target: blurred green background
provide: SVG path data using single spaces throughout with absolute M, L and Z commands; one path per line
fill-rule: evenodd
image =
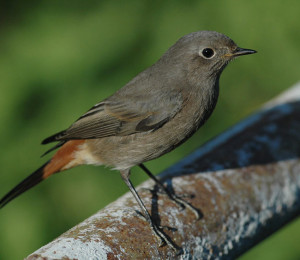
M 299 1 L 263 1 L 259 0 L 245 1 L 228 0 L 208 1 L 122 1 L 31 1 L 12 0 L 1 1 L 0 16 L 0 118 L 1 152 L 0 197 L 11 188 L 46 161 L 50 157 L 40 159 L 40 155 L 49 147 L 39 145 L 42 139 L 67 127 L 84 112 L 122 86 L 138 73 L 153 63 L 180 37 L 191 32 L 201 30 L 215 30 L 226 34 L 233 39 L 242 47 L 258 50 L 258 54 L 238 59 L 227 68 L 221 78 L 221 91 L 219 101 L 215 111 L 205 126 L 190 140 L 175 151 L 147 164 L 153 172 L 159 173 L 188 154 L 207 141 L 255 111 L 265 102 L 299 81 L 300 41 Z M 118 173 L 102 167 L 83 166 L 52 177 L 9 204 L 0 213 L 0 259 L 21 259 L 77 224 L 127 191 Z M 255 259 L 289 260 L 300 258 L 300 223 L 299 218 L 242 256 L 240 260 Z M 137 184 L 148 178 L 138 169 L 133 169 L 132 181 Z

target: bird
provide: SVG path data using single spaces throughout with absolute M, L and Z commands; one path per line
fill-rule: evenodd
M 142 210 L 143 215 L 162 244 L 167 244 L 176 250 L 178 246 L 170 239 L 154 221 L 130 180 L 130 169 L 135 166 L 140 166 L 167 194 L 172 199 L 179 205 L 183 207 L 187 206 L 196 211 L 195 208 L 167 190 L 163 184 L 145 167 L 144 163 L 159 157 L 171 151 L 183 143 L 195 133 L 207 120 L 211 115 L 216 105 L 219 94 L 219 79 L 222 72 L 229 62 L 239 56 L 256 53 L 257 51 L 238 47 L 234 41 L 223 34 L 213 31 L 197 31 L 183 36 L 160 57 L 156 63 L 140 73 L 125 85 L 109 97 L 98 103 L 76 120 L 70 127 L 43 140 L 42 144 L 57 142 L 55 146 L 44 153 L 56 151 L 52 158 L 25 179 L 5 195 L 0 201 L 0 208 L 24 192 L 56 173 L 81 165 L 104 165 L 118 171 Z

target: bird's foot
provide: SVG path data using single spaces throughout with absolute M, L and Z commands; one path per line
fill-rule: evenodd
M 181 195 L 179 196 L 173 193 L 168 191 L 169 192 L 165 194 L 169 197 L 169 199 L 173 201 L 183 210 L 187 208 L 191 210 L 194 214 L 196 216 L 196 220 L 198 220 L 202 218 L 202 213 L 196 208 L 190 204 L 190 203 L 183 199 L 184 198 L 192 198 L 195 196 L 187 194 Z
M 162 187 L 157 187 L 159 188 L 158 190 L 147 188 L 140 188 L 142 189 L 140 190 L 152 192 L 150 193 L 156 192 L 156 194 L 168 196 L 168 198 L 178 205 L 182 211 L 183 210 L 187 208 L 188 208 L 193 212 L 196 217 L 196 220 L 198 220 L 202 218 L 202 213 L 196 208 L 184 199 L 186 198 L 191 199 L 195 197 L 194 195 L 190 194 L 185 194 L 177 195 L 170 191 L 165 187 L 163 185 L 163 189 Z
M 167 229 L 172 231 L 176 231 L 178 229 L 168 227 L 164 227 L 158 226 L 152 221 L 150 224 L 154 234 L 160 242 L 159 243 L 159 247 L 163 247 L 163 246 L 167 245 L 173 249 L 176 253 L 176 255 L 181 255 L 183 251 L 181 247 L 177 246 L 169 237 L 169 236 L 164 233 L 163 230 L 163 229 Z

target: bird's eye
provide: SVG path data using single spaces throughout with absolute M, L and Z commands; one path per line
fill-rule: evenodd
M 214 50 L 210 48 L 204 48 L 201 53 L 202 53 L 202 56 L 207 59 L 208 59 L 212 58 L 215 54 Z

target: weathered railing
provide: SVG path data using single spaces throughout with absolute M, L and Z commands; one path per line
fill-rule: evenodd
M 202 213 L 201 220 L 196 220 L 193 212 L 188 209 L 182 210 L 165 196 L 159 193 L 151 180 L 145 182 L 137 189 L 155 220 L 162 226 L 170 227 L 163 230 L 183 250 L 181 255 L 177 257 L 169 246 L 160 247 L 147 222 L 135 212 L 140 210 L 131 194 L 127 193 L 119 199 L 28 257 L 27 259 L 172 259 L 176 258 L 189 259 L 233 259 L 247 250 L 300 214 L 300 83 L 274 100 L 268 103 L 259 111 L 211 141 L 189 156 L 160 175 L 162 181 L 177 194 L 189 194 L 194 196 L 185 198 Z

